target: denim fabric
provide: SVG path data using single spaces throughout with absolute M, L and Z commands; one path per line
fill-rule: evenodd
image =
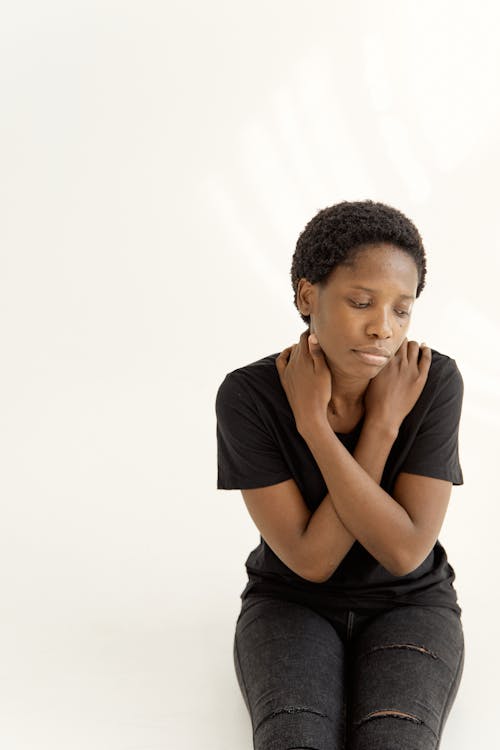
M 439 606 L 402 606 L 381 610 L 338 610 L 322 612 L 309 606 L 271 596 L 249 595 L 243 602 L 236 624 L 233 652 L 236 676 L 252 722 L 254 750 L 402 750 L 429 750 L 438 748 L 443 729 L 460 684 L 464 662 L 464 639 L 460 615 L 448 608 Z

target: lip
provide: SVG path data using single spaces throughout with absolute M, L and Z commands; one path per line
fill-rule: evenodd
M 390 353 L 386 349 L 373 347 L 358 350 L 352 349 L 353 352 L 358 355 L 358 358 L 368 364 L 379 366 L 384 365 L 390 357 Z

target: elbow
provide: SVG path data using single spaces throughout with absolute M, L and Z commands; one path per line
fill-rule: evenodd
M 315 583 L 323 583 L 329 580 L 335 571 L 337 566 L 327 568 L 325 571 L 325 568 L 306 571 L 308 573 L 301 576 L 310 582 Z
M 406 565 L 391 565 L 391 567 L 386 566 L 386 569 L 390 574 L 396 578 L 403 578 L 413 571 L 417 566 L 409 567 Z
M 306 570 L 308 571 L 301 571 L 300 577 L 305 580 L 312 583 L 319 583 L 323 582 L 328 579 L 320 575 L 315 571 Z
M 324 575 L 314 574 L 316 575 L 311 575 L 307 577 L 307 580 L 314 583 L 323 583 L 329 579 L 331 575 Z
M 414 555 L 410 557 L 407 555 L 403 555 L 398 561 L 394 568 L 390 571 L 394 576 L 399 577 L 403 577 L 410 574 L 418 568 L 422 563 L 424 558 L 417 560 Z

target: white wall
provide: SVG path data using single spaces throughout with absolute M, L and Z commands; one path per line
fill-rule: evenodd
M 225 372 L 296 342 L 304 326 L 292 303 L 289 267 L 297 235 L 316 210 L 345 198 L 387 201 L 407 213 L 421 230 L 429 257 L 428 281 L 414 316 L 411 335 L 456 358 L 466 385 L 460 444 L 465 485 L 454 489 L 441 540 L 454 567 L 467 642 L 464 678 L 441 744 L 442 750 L 491 746 L 496 735 L 496 698 L 499 670 L 497 580 L 498 485 L 495 470 L 499 416 L 498 294 L 500 213 L 497 208 L 499 166 L 500 11 L 496 2 L 404 1 L 148 2 L 108 0 L 19 0 L 0 7 L 1 319 L 1 454 L 0 745 L 14 749 L 251 748 L 250 725 L 232 668 L 232 636 L 244 581 L 244 560 L 259 538 L 238 492 L 217 491 L 214 397 Z

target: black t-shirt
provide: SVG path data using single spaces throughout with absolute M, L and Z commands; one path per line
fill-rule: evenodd
M 281 384 L 275 362 L 278 352 L 228 373 L 218 389 L 216 399 L 218 475 L 217 489 L 245 489 L 269 486 L 293 477 L 311 513 L 319 506 L 328 490 L 318 466 L 304 439 L 297 431 L 293 412 Z M 280 560 L 261 536 L 259 545 L 251 551 L 246 561 L 248 582 L 241 596 L 243 600 L 249 593 L 273 594 L 292 600 L 337 608 L 381 608 L 410 604 L 447 606 L 462 614 L 453 584 L 455 573 L 439 540 L 419 567 L 407 575 L 399 577 L 391 575 L 357 540 L 328 580 L 320 583 L 308 581 L 294 572 Z M 458 433 L 463 394 L 463 381 L 455 360 L 432 349 L 432 360 L 427 380 L 418 401 L 403 421 L 386 463 L 380 485 L 391 495 L 398 474 L 402 471 L 450 481 L 455 485 L 464 484 L 458 451 Z M 363 418 L 351 433 L 335 433 L 352 455 L 363 424 Z

